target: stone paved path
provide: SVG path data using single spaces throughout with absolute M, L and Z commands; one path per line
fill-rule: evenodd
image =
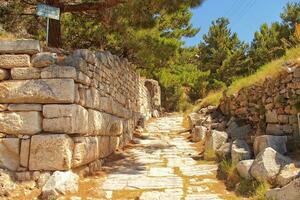
M 105 167 L 106 177 L 101 179 L 97 183 L 98 192 L 102 193 L 106 199 L 129 199 L 152 200 L 207 200 L 230 199 L 237 199 L 231 194 L 226 192 L 224 184 L 216 179 L 216 175 L 217 165 L 213 163 L 206 163 L 203 161 L 198 161 L 192 158 L 199 154 L 196 150 L 195 145 L 186 139 L 187 134 L 175 134 L 174 132 L 183 131 L 183 116 L 170 116 L 157 119 L 147 124 L 144 132 L 141 137 L 135 139 L 132 147 L 119 155 Z

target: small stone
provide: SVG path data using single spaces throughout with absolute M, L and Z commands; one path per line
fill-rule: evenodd
M 39 176 L 37 180 L 37 184 L 39 188 L 42 188 L 46 183 L 50 177 L 52 175 L 48 172 L 42 172 Z
M 76 73 L 76 69 L 74 67 L 66 66 L 51 65 L 50 67 L 43 68 L 41 74 L 41 78 L 49 79 L 54 78 L 67 78 L 76 79 L 77 74 Z
M 10 111 L 42 111 L 42 104 L 9 104 L 8 109 Z
M 0 68 L 8 69 L 11 69 L 17 67 L 30 67 L 30 56 L 28 55 L 0 55 L 0 61 L 1 59 Z
M 40 79 L 41 77 L 41 70 L 37 68 L 30 67 L 26 67 L 24 68 L 15 68 L 11 69 L 11 75 L 12 79 L 17 80 L 23 80 L 36 79 Z
M 42 198 L 46 199 L 51 197 L 52 198 L 58 197 L 60 195 L 64 195 L 77 192 L 78 190 L 79 179 L 78 175 L 77 175 L 70 171 L 64 172 L 57 171 L 53 173 L 53 174 L 48 180 L 42 188 Z
M 17 138 L 0 138 L 0 167 L 8 169 L 12 171 L 16 171 L 18 168 L 20 164 L 20 157 L 19 153 L 20 149 L 19 144 L 19 139 Z
M 248 145 L 245 140 L 238 139 L 234 141 L 231 148 L 231 158 L 233 163 L 237 163 L 242 160 L 247 160 L 251 158 L 251 151 Z
M 252 165 L 254 161 L 255 160 L 243 160 L 239 162 L 238 163 L 236 166 L 236 168 L 240 176 L 246 179 L 251 179 L 251 177 L 250 170 Z
M 16 189 L 16 185 L 12 179 L 11 176 L 8 171 L 6 171 L 2 169 L 0 169 L 0 197 L 4 197 L 2 198 L 6 199 L 12 196 Z
M 30 151 L 30 139 L 22 139 L 21 142 L 20 160 L 20 165 L 24 167 L 28 168 L 28 164 Z
M 39 53 L 33 56 L 32 63 L 33 67 L 40 68 L 46 67 L 50 65 L 55 63 L 57 59 L 57 55 L 55 53 L 43 52 L 41 53 Z
M 15 173 L 16 180 L 22 182 L 26 181 L 30 181 L 31 180 L 31 176 L 30 172 L 26 171 L 27 172 L 19 172 Z
M 208 131 L 206 127 L 202 126 L 195 126 L 192 131 L 192 138 L 193 142 L 195 142 L 204 141 L 206 136 L 207 131 Z
M 0 104 L 0 112 L 6 111 L 8 106 L 8 104 Z

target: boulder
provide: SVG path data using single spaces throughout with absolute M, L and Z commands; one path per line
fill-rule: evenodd
M 46 67 L 50 65 L 55 63 L 57 59 L 57 57 L 56 53 L 42 52 L 41 53 L 37 53 L 37 54 L 33 56 L 32 61 L 33 68 L 34 67 L 39 68 Z
M 195 142 L 204 141 L 206 136 L 206 134 L 208 130 L 206 127 L 202 126 L 195 126 L 192 131 L 192 141 Z
M 32 135 L 38 133 L 42 131 L 42 120 L 41 113 L 39 112 L 32 111 L 30 112 L 0 112 L 0 129 L 2 133 L 4 133 L 14 135 L 27 135 Z
M 0 81 L 5 80 L 9 78 L 9 74 L 8 70 L 2 69 L 0 67 Z
M 269 189 L 271 190 L 267 191 L 266 196 L 268 199 L 281 200 L 296 200 L 300 199 L 300 178 L 298 178 L 294 180 L 287 185 L 281 188 Z
M 11 75 L 12 79 L 17 80 L 23 80 L 36 79 L 40 79 L 41 77 L 41 70 L 38 68 L 29 67 L 25 67 L 23 68 L 15 68 L 11 69 Z
M 68 135 L 62 134 L 55 134 L 51 135 L 36 135 L 32 136 L 30 149 L 29 168 L 31 170 L 46 170 L 50 171 L 61 170 L 68 170 L 71 168 L 71 164 L 74 144 L 72 139 Z
M 6 81 L 0 82 L 0 103 L 73 103 L 75 96 L 75 87 L 74 80 L 70 79 L 39 79 L 35 80 L 26 80 Z
M 12 171 L 16 171 L 19 168 L 20 164 L 20 157 L 19 153 L 20 149 L 19 144 L 19 139 L 17 138 L 0 138 L 0 167 L 8 169 Z
M 281 154 L 283 154 L 287 153 L 286 143 L 287 141 L 287 136 L 280 136 L 266 135 L 262 135 L 264 136 L 259 136 L 255 137 L 255 140 L 253 146 L 254 150 L 254 154 L 256 155 L 263 150 L 268 147 L 270 147 L 274 149 L 276 151 Z
M 99 158 L 99 138 L 97 137 L 74 137 L 73 140 L 75 144 L 74 145 L 73 157 L 72 162 L 72 168 L 73 168 L 87 164 Z
M 234 120 L 230 122 L 227 131 L 229 135 L 230 135 L 233 140 L 238 139 L 246 139 L 251 131 L 252 131 L 252 129 L 251 125 L 247 124 L 248 125 L 243 125 L 241 122 Z
M 70 171 L 63 172 L 59 171 L 55 171 L 52 175 L 47 181 L 43 187 L 42 188 L 42 199 L 52 199 L 57 197 L 60 195 L 64 195 L 77 192 L 79 187 L 78 185 L 79 183 L 79 176 L 74 173 Z
M 214 152 L 222 146 L 226 142 L 228 138 L 228 134 L 226 132 L 222 132 L 214 130 L 212 130 L 210 135 L 208 135 L 206 140 L 205 143 L 205 151 L 212 151 Z
M 50 67 L 43 68 L 41 71 L 41 78 L 45 79 L 58 78 L 68 78 L 76 80 L 75 79 L 77 78 L 76 69 L 74 67 L 66 66 L 51 65 Z
M 191 130 L 194 126 L 198 125 L 201 125 L 201 123 L 205 118 L 201 115 L 197 113 L 192 113 L 188 115 L 188 119 Z
M 291 163 L 291 159 L 280 154 L 270 147 L 268 147 L 258 154 L 252 165 L 251 170 L 251 174 L 256 180 L 261 181 L 267 180 L 273 183 L 281 169 L 281 168 L 290 163 Z
M 254 161 L 255 160 L 243 160 L 239 162 L 238 162 L 236 166 L 236 168 L 240 176 L 246 179 L 251 179 L 251 177 L 250 170 L 252 165 Z
M 0 54 L 6 53 L 25 54 L 34 54 L 40 52 L 40 45 L 38 40 L 27 40 L 21 39 L 23 40 L 7 41 L 0 41 Z
M 231 150 L 231 156 L 232 162 L 236 164 L 237 163 L 242 160 L 247 160 L 251 158 L 251 151 L 248 145 L 245 140 L 237 139 L 232 143 Z
M 11 69 L 17 67 L 30 67 L 30 56 L 28 55 L 0 55 L 0 61 L 1 59 L 0 68 L 8 69 Z
M 284 166 L 283 170 L 282 168 L 276 179 L 276 183 L 281 187 L 286 185 L 293 180 L 299 177 L 300 177 L 300 168 L 296 167 L 294 163 L 291 163 L 291 164 Z
M 44 105 L 43 108 L 43 113 L 44 117 L 43 122 L 43 130 L 49 132 L 57 133 L 78 134 L 87 134 L 88 132 L 88 111 L 83 107 L 79 105 L 75 104 L 62 105 L 60 104 L 54 105 L 56 104 L 51 104 L 53 105 Z
M 218 156 L 219 160 L 224 160 L 222 159 L 230 158 L 231 152 L 231 143 L 226 143 L 224 144 L 219 148 L 216 150 L 216 155 Z

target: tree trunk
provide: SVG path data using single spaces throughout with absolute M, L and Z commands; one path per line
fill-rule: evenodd
M 61 41 L 61 28 L 60 21 L 52 19 L 49 19 L 49 28 L 48 45 L 50 47 L 56 47 L 56 48 L 60 47 Z M 47 4 L 51 6 L 59 6 L 59 0 L 47 0 L 46 3 Z

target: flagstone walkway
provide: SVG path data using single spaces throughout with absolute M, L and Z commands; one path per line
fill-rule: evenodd
M 208 200 L 231 199 L 237 199 L 234 195 L 226 191 L 224 184 L 216 179 L 217 164 L 202 161 L 198 161 L 194 158 L 199 158 L 199 153 L 196 149 L 195 144 L 187 140 L 188 133 L 182 134 L 178 134 L 178 132 L 184 130 L 183 125 L 183 116 L 169 116 L 154 120 L 146 125 L 144 133 L 138 138 L 134 138 L 134 145 L 123 152 L 116 155 L 107 165 L 104 169 L 106 176 L 101 178 L 95 183 L 98 186 L 87 187 L 85 192 L 92 196 L 97 187 L 97 194 L 101 193 L 105 199 L 128 199 L 151 200 Z M 94 190 L 89 192 L 89 188 Z

